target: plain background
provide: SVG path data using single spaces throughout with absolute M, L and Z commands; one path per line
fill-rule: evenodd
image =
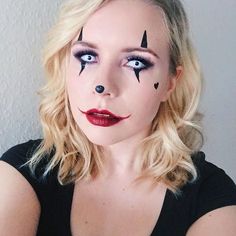
M 1 71 L 0 84 L 0 155 L 13 145 L 32 139 L 41 138 L 41 132 L 40 125 L 38 121 L 38 97 L 36 92 L 43 83 L 44 79 L 40 61 L 41 50 L 45 34 L 53 23 L 55 19 L 58 6 L 63 0 L 44 1 L 46 0 L 10 0 L 6 1 L 0 1 L 0 33 L 1 37 L 0 50 L 0 67 Z M 203 150 L 206 154 L 208 160 L 223 168 L 236 182 L 236 101 L 236 92 L 235 61 L 236 49 L 235 45 L 236 39 L 236 0 L 183 0 L 189 17 L 192 36 L 203 70 L 205 81 L 203 95 L 200 106 L 200 110 L 205 114 L 204 120 L 205 140 Z

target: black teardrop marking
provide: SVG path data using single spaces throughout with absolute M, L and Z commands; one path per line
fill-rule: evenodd
M 140 83 L 139 76 L 139 72 L 140 74 L 141 69 L 134 69 L 135 74 L 139 83 Z
M 154 89 L 155 87 L 156 91 L 159 86 L 159 83 L 158 82 L 154 84 Z
M 83 71 L 85 68 L 86 63 L 81 62 L 81 70 L 79 74 L 80 75 Z
M 82 41 L 83 35 L 83 26 L 80 32 L 80 34 L 78 40 L 78 41 Z
M 147 48 L 148 47 L 147 38 L 147 33 L 145 29 L 142 40 L 141 45 L 142 48 Z

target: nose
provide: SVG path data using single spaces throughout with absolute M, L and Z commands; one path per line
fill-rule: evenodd
M 105 65 L 100 65 L 99 68 L 96 73 L 95 78 L 92 85 L 92 91 L 94 95 L 99 96 L 106 96 L 112 98 L 118 96 L 120 90 L 118 82 L 119 82 L 119 74 L 116 68 L 112 64 L 108 63 L 104 64 Z

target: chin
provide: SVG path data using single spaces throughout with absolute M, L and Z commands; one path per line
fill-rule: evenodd
M 106 130 L 106 128 L 102 128 L 99 130 L 94 129 L 92 130 L 83 130 L 83 132 L 87 138 L 90 142 L 96 145 L 103 146 L 109 146 L 120 142 L 126 138 L 123 135 L 116 132 L 110 130 Z

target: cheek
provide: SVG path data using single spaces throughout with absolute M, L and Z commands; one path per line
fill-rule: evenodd
M 66 82 L 67 90 L 70 102 L 72 102 L 73 101 L 76 94 L 78 84 L 77 81 L 75 73 L 75 71 L 74 67 L 70 65 L 67 71 L 66 78 Z
M 167 86 L 167 75 L 161 70 L 157 71 L 155 72 L 157 73 L 151 73 L 147 74 L 143 73 L 141 78 L 140 83 L 135 83 L 134 82 L 132 91 L 129 93 L 134 95 L 132 96 L 137 96 L 138 101 L 140 98 L 141 100 L 146 102 L 147 103 L 151 103 L 151 101 L 156 100 L 161 100 L 163 96 L 166 92 Z
M 129 96 L 130 102 L 129 107 L 132 107 L 133 113 L 137 115 L 138 119 L 141 119 L 143 123 L 143 121 L 147 122 L 151 122 L 155 116 L 158 110 L 159 106 L 161 102 L 162 95 L 162 91 L 158 88 L 157 91 L 150 82 L 148 86 L 142 86 L 142 84 L 139 84 L 139 89 L 135 90 L 129 92 Z M 162 88 L 161 84 L 159 88 Z
M 66 76 L 66 86 L 69 102 L 72 113 L 73 116 L 75 120 L 78 113 L 78 104 L 80 93 L 78 92 L 79 90 L 79 85 L 77 76 L 78 72 L 78 71 L 75 66 L 72 65 L 74 64 L 70 64 L 70 65 L 68 68 Z
M 79 74 L 81 67 L 79 63 L 75 58 L 71 57 L 70 60 L 70 61 L 67 72 L 67 79 L 69 80 L 73 79 L 72 80 L 79 77 Z
M 81 69 L 78 62 L 73 59 L 72 59 L 70 64 L 69 65 L 66 76 L 67 86 L 67 90 L 72 104 L 75 100 L 79 101 L 79 99 L 87 88 L 85 87 L 87 86 L 86 79 L 79 76 L 80 71 Z
M 66 88 L 67 90 L 68 98 L 72 114 L 75 120 L 76 120 L 77 112 L 77 101 L 76 90 L 74 89 L 75 87 L 73 85 L 72 80 L 67 80 L 67 88 Z
M 142 103 L 143 109 L 151 118 L 152 119 L 154 117 L 158 110 L 159 106 L 161 102 L 161 98 L 160 93 L 158 93 L 154 91 L 154 93 L 147 96 L 141 101 L 140 102 L 141 105 Z

